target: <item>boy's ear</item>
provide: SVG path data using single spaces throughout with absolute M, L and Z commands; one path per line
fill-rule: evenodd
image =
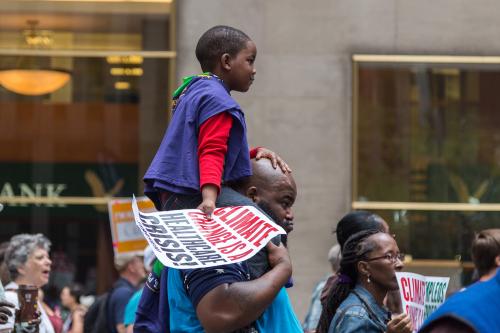
M 258 200 L 258 197 L 257 188 L 254 186 L 250 186 L 246 191 L 246 196 L 252 200 L 255 204 Z
M 500 255 L 498 256 L 496 256 L 495 259 L 495 263 L 497 267 L 500 267 Z
M 229 71 L 231 70 L 231 57 L 228 53 L 224 53 L 223 55 L 222 53 L 220 60 L 221 66 L 224 70 Z

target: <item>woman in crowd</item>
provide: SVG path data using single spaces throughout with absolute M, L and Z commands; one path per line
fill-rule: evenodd
M 70 312 L 67 318 L 64 323 L 62 333 L 83 333 L 84 329 L 83 321 L 86 310 L 80 303 L 80 298 L 83 294 L 83 287 L 79 284 L 75 283 L 71 285 L 66 286 L 62 289 L 60 297 L 62 306 L 70 310 Z
M 398 289 L 395 272 L 401 270 L 403 266 L 402 259 L 399 249 L 393 237 L 386 233 L 375 229 L 371 229 L 358 232 L 349 237 L 344 245 L 338 278 L 328 294 L 326 304 L 323 310 L 318 328 L 318 333 L 385 333 L 412 333 L 410 317 L 402 313 L 391 320 L 390 313 L 383 306 L 384 299 L 389 291 Z
M 472 244 L 472 260 L 479 276 L 479 281 L 483 282 L 488 280 L 495 276 L 497 270 L 500 266 L 500 229 L 487 229 L 479 232 L 475 237 Z
M 41 234 L 19 234 L 11 238 L 10 242 L 5 255 L 5 262 L 9 271 L 12 282 L 5 286 L 7 300 L 12 303 L 18 308 L 19 304 L 17 292 L 19 285 L 33 285 L 39 288 L 48 283 L 51 266 L 51 261 L 49 257 L 49 252 L 51 244 L 49 240 Z M 40 312 L 40 318 L 39 333 L 55 333 L 54 329 L 48 316 L 40 303 L 37 308 Z M 15 318 L 13 316 L 9 318 L 9 324 L 13 327 Z
M 329 260 L 332 265 L 333 274 L 318 283 L 314 291 L 311 301 L 311 305 L 303 324 L 303 328 L 306 333 L 312 333 L 316 331 L 322 309 L 325 305 L 326 297 L 334 284 L 338 277 L 337 273 L 338 267 L 341 257 L 341 249 L 348 237 L 357 232 L 369 229 L 375 229 L 384 232 L 388 232 L 389 228 L 386 222 L 379 216 L 370 212 L 364 211 L 355 211 L 347 214 L 337 223 L 337 227 L 334 233 L 336 233 L 338 244 L 333 247 L 337 251 L 335 255 L 329 256 Z
M 337 237 L 337 241 L 340 246 L 340 251 L 342 254 L 342 249 L 346 241 L 351 235 L 364 230 L 372 229 L 387 233 L 389 232 L 389 225 L 379 215 L 366 211 L 356 211 L 346 214 L 338 223 L 335 232 Z M 320 297 L 321 303 L 325 308 L 326 298 L 330 291 L 330 290 L 337 280 L 338 276 L 337 274 L 332 274 L 327 280 Z

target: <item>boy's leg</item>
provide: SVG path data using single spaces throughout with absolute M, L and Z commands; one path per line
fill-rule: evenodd
M 216 202 L 216 207 L 239 206 L 252 206 L 256 208 L 261 212 L 271 219 L 263 210 L 249 198 L 230 188 L 225 186 L 222 186 L 219 196 Z M 270 269 L 268 258 L 268 252 L 265 246 L 255 255 L 251 258 L 247 260 L 247 263 L 251 279 L 255 279 L 260 277 Z M 281 234 L 272 239 L 273 244 L 279 245 L 281 241 Z
M 180 194 L 170 193 L 165 192 L 165 195 L 160 195 L 161 201 L 161 211 L 166 211 L 186 209 L 195 209 L 201 204 L 202 200 L 201 194 L 187 195 Z

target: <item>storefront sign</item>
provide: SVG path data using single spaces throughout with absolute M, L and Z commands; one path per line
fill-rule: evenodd
M 280 234 L 286 234 L 284 230 L 254 207 L 246 206 L 219 208 L 215 209 L 210 220 L 199 210 L 194 209 L 145 213 L 140 211 L 135 200 L 132 205 L 136 223 L 153 249 L 157 258 L 166 266 L 184 269 L 209 267 L 241 262 L 253 256 L 274 237 Z
M 67 184 L 41 183 L 28 184 L 26 183 L 19 183 L 17 184 L 9 182 L 5 182 L 0 188 L 0 196 L 12 198 L 18 196 L 18 197 L 33 198 L 33 199 L 40 198 L 44 198 L 55 199 L 61 196 L 62 192 L 67 189 Z M 57 206 L 63 207 L 66 205 L 60 204 Z M 18 204 L 9 204 L 12 206 L 16 206 Z M 36 206 L 40 206 L 40 204 L 36 204 Z M 53 205 L 48 204 L 49 207 Z M 25 203 L 24 206 L 28 206 Z
M 86 216 L 95 216 L 95 213 L 107 213 L 107 205 L 67 205 L 55 202 L 58 198 L 71 197 L 127 197 L 137 191 L 138 177 L 136 164 L 125 164 L 57 163 L 6 163 L 0 163 L 0 202 L 5 206 L 1 216 L 16 216 L 30 214 L 31 210 L 25 208 L 41 209 L 50 208 L 52 213 L 65 215 L 71 209 L 71 215 Z M 28 201 L 22 203 L 8 202 L 9 198 L 22 198 Z M 43 199 L 43 202 L 37 202 L 36 199 Z M 29 203 L 32 198 L 34 203 Z
M 399 287 L 403 310 L 406 313 L 411 317 L 414 331 L 418 331 L 427 317 L 440 305 L 445 301 L 446 292 L 448 287 L 449 281 L 449 277 L 437 277 L 425 276 L 413 273 L 401 272 L 396 272 L 397 279 Z

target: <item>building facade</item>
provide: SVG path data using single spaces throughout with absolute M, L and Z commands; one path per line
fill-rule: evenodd
M 289 162 L 299 189 L 295 208 L 295 228 L 289 242 L 294 266 L 294 286 L 290 293 L 297 313 L 303 319 L 314 284 L 329 272 L 326 252 L 335 242 L 335 222 L 351 209 L 376 210 L 390 223 L 402 250 L 408 253 L 408 269 L 454 276 L 455 287 L 467 280 L 470 273 L 468 249 L 474 231 L 499 225 L 495 187 L 499 160 L 495 84 L 499 77 L 500 51 L 495 13 L 500 5 L 493 1 L 461 2 L 450 0 L 409 2 L 395 1 L 327 1 L 265 0 L 96 1 L 5 1 L 0 4 L 0 70 L 29 68 L 54 69 L 70 74 L 70 81 L 54 91 L 38 95 L 14 92 L 5 82 L 0 89 L 0 168 L 0 201 L 6 206 L 0 216 L 2 241 L 19 232 L 42 232 L 51 236 L 56 254 L 69 256 L 68 265 L 54 270 L 63 281 L 74 279 L 82 281 L 97 274 L 96 282 L 103 288 L 108 284 L 112 252 L 105 196 L 127 196 L 141 191 L 141 179 L 168 122 L 168 94 L 183 77 L 200 71 L 193 51 L 200 35 L 213 25 L 226 24 L 243 29 L 256 43 L 258 49 L 256 81 L 247 94 L 233 93 L 246 112 L 251 146 L 265 146 L 277 152 Z
M 494 83 L 498 77 L 500 45 L 495 15 L 498 4 L 490 1 L 471 2 L 441 1 L 294 1 L 209 1 L 183 0 L 178 3 L 178 57 L 177 78 L 199 70 L 193 56 L 196 39 L 203 31 L 216 24 L 226 24 L 241 28 L 255 40 L 258 49 L 256 81 L 248 93 L 236 95 L 247 115 L 251 144 L 266 146 L 280 153 L 291 164 L 298 187 L 298 198 L 295 207 L 295 229 L 290 237 L 290 249 L 294 265 L 295 286 L 290 292 L 297 313 L 303 319 L 314 284 L 328 272 L 327 251 L 335 241 L 334 231 L 337 220 L 351 209 L 374 210 L 386 219 L 395 233 L 401 250 L 408 253 L 408 269 L 428 274 L 452 276 L 452 289 L 471 279 L 469 247 L 475 230 L 500 226 L 495 186 L 498 168 L 497 115 Z M 469 57 L 399 57 L 401 55 L 473 56 Z M 372 57 L 372 55 L 396 55 L 396 57 Z

